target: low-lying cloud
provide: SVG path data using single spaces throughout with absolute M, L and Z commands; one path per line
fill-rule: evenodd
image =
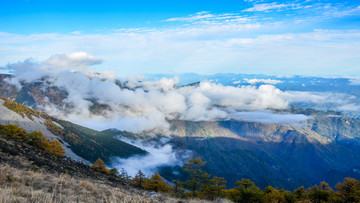
M 261 83 L 274 85 L 277 84 L 282 83 L 283 81 L 271 79 L 249 79 L 245 78 L 244 80 L 248 83 L 251 84 L 256 84 Z
M 183 151 L 179 153 L 173 149 L 171 145 L 167 143 L 170 140 L 166 139 L 160 140 L 160 142 L 148 142 L 145 140 L 132 140 L 124 138 L 120 138 L 121 140 L 145 150 L 150 154 L 143 156 L 134 156 L 127 159 L 120 158 L 116 158 L 113 161 L 112 167 L 118 168 L 119 172 L 122 167 L 127 171 L 128 175 L 134 177 L 138 172 L 140 170 L 148 177 L 152 175 L 159 167 L 166 166 L 182 165 L 183 164 L 182 160 L 189 158 L 191 152 L 187 151 Z
M 138 133 L 144 131 L 156 133 L 168 133 L 170 127 L 169 120 L 211 121 L 232 119 L 251 122 L 272 123 L 288 123 L 292 124 L 305 121 L 310 118 L 304 115 L 275 113 L 271 110 L 280 110 L 287 109 L 291 104 L 298 103 L 319 105 L 329 103 L 333 105 L 335 110 L 346 110 L 357 108 L 357 104 L 349 101 L 354 100 L 354 96 L 338 93 L 322 93 L 291 91 L 282 91 L 273 85 L 265 84 L 258 86 L 226 86 L 208 81 L 204 81 L 197 85 L 189 86 L 178 86 L 179 78 L 164 78 L 154 81 L 143 81 L 141 77 L 134 77 L 123 79 L 113 79 L 117 77 L 114 72 L 94 73 L 89 73 L 88 66 L 100 63 L 100 59 L 85 53 L 75 53 L 71 54 L 56 55 L 41 63 L 36 63 L 29 60 L 9 65 L 16 75 L 7 81 L 19 87 L 24 83 L 33 82 L 43 82 L 44 88 L 55 86 L 68 93 L 61 107 L 50 104 L 41 107 L 51 115 L 99 130 L 114 128 Z M 91 110 L 95 105 L 104 107 L 97 114 Z M 272 83 L 279 83 L 274 80 L 258 80 L 253 82 Z
M 266 110 L 266 111 L 243 112 L 237 112 L 231 115 L 233 119 L 245 121 L 250 122 L 259 122 L 267 124 L 298 124 L 305 121 L 309 119 L 309 117 L 305 115 L 301 114 L 280 113 L 274 113 L 270 111 Z

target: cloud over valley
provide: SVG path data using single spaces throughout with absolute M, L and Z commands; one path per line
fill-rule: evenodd
M 247 80 L 254 83 L 259 82 L 269 83 L 256 86 L 252 85 L 233 87 L 207 81 L 203 81 L 196 85 L 179 86 L 179 78 L 162 78 L 158 80 L 145 80 L 139 76 L 119 79 L 114 72 L 95 73 L 90 71 L 89 66 L 100 64 L 101 60 L 86 53 L 81 52 L 68 54 L 55 55 L 43 62 L 35 62 L 28 60 L 14 64 L 10 64 L 6 67 L 15 72 L 13 77 L 6 79 L 9 83 L 21 88 L 22 84 L 34 82 L 41 82 L 43 91 L 49 87 L 57 87 L 62 91 L 66 92 L 61 105 L 55 105 L 45 101 L 41 107 L 46 112 L 51 115 L 99 130 L 114 128 L 138 133 L 144 131 L 158 133 L 168 133 L 170 127 L 169 120 L 209 121 L 226 120 L 231 119 L 250 122 L 273 123 L 300 123 L 306 121 L 310 117 L 288 113 L 274 113 L 273 110 L 285 110 L 293 103 L 300 102 L 310 102 L 321 103 L 331 100 L 336 104 L 336 98 L 344 94 L 333 95 L 329 94 L 316 94 L 311 92 L 283 91 L 270 84 L 276 84 L 282 81 L 268 80 Z M 349 107 L 350 103 L 343 103 L 343 108 Z

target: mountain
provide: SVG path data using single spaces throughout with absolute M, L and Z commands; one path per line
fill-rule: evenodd
M 211 174 L 225 178 L 228 182 L 228 187 L 233 187 L 235 182 L 244 178 L 252 179 L 259 187 L 264 188 L 269 185 L 292 190 L 302 186 L 309 187 L 325 180 L 333 187 L 346 177 L 360 178 L 360 120 L 349 118 L 340 113 L 330 111 L 322 112 L 310 109 L 305 110 L 293 107 L 290 111 L 300 113 L 312 118 L 302 125 L 276 124 L 267 124 L 232 120 L 208 122 L 198 122 L 179 120 L 171 121 L 172 138 L 170 142 L 175 151 L 191 150 L 193 157 L 200 157 L 207 162 L 206 169 Z M 158 141 L 160 137 L 149 136 L 145 134 L 139 135 L 127 132 L 109 130 L 104 132 L 130 139 L 139 140 L 146 142 Z M 176 179 L 181 179 L 184 174 L 178 174 L 181 169 L 177 166 L 166 166 L 160 168 L 160 174 L 169 180 Z
M 0 198 L 0 202 L 151 202 L 155 203 L 166 202 L 190 202 L 189 200 L 179 199 L 173 197 L 169 194 L 165 194 L 147 191 L 133 187 L 118 176 L 105 174 L 94 170 L 89 166 L 71 159 L 54 155 L 36 147 L 15 139 L 8 135 L 0 133 L 0 189 L 1 193 Z M 208 202 L 204 200 L 192 200 L 191 202 Z
M 248 178 L 252 180 L 258 185 L 263 188 L 269 185 L 274 185 L 280 188 L 294 189 L 303 185 L 307 187 L 325 181 L 333 186 L 346 177 L 360 178 L 360 120 L 348 118 L 342 114 L 333 112 L 321 112 L 313 110 L 304 110 L 293 107 L 292 112 L 302 113 L 313 118 L 301 125 L 267 124 L 231 120 L 227 121 L 208 122 L 172 121 L 173 137 L 171 142 L 176 149 L 189 149 L 196 155 L 207 161 L 207 170 L 212 174 L 226 178 L 232 187 L 235 181 L 244 178 Z
M 318 98 L 307 99 L 309 96 L 302 101 L 292 103 L 292 105 L 302 108 L 312 108 L 323 111 L 332 110 L 337 110 L 352 118 L 360 118 L 360 111 L 358 105 L 360 102 L 360 86 L 359 77 L 331 77 L 309 76 L 294 75 L 292 76 L 281 75 L 247 74 L 221 73 L 210 75 L 201 75 L 194 73 L 185 73 L 181 74 L 153 74 L 145 75 L 145 79 L 150 80 L 157 80 L 163 77 L 171 78 L 174 77 L 178 77 L 180 85 L 185 85 L 200 81 L 207 81 L 228 86 L 241 87 L 250 85 L 256 87 L 263 85 L 271 85 L 282 91 L 297 92 L 301 95 L 311 92 L 311 94 L 327 98 L 318 103 Z
M 121 141 L 112 136 L 101 132 L 77 125 L 67 121 L 57 119 L 42 113 L 10 100 L 2 98 L 0 98 L 0 124 L 15 124 L 30 132 L 41 130 L 45 136 L 51 139 L 57 139 L 61 142 L 63 146 L 67 148 L 66 155 L 74 159 L 89 163 L 93 163 L 96 159 L 100 158 L 109 163 L 112 157 L 118 157 L 127 158 L 134 155 L 145 155 L 147 152 L 137 147 Z
M 117 139 L 118 137 L 149 142 L 154 142 L 158 145 L 164 145 L 159 137 L 173 138 L 164 144 L 170 144 L 176 152 L 190 151 L 194 157 L 198 156 L 207 161 L 206 168 L 210 173 L 228 179 L 228 186 L 232 187 L 235 181 L 244 178 L 249 178 L 262 188 L 271 185 L 279 188 L 292 189 L 302 186 L 308 187 L 323 181 L 329 182 L 333 186 L 347 176 L 357 178 L 360 170 L 360 121 L 338 112 L 307 109 L 293 106 L 289 109 L 281 110 L 269 109 L 279 115 L 305 115 L 307 119 L 299 123 L 269 123 L 228 119 L 209 121 L 194 121 L 174 119 L 168 121 L 170 130 L 166 135 L 152 132 L 143 132 L 139 134 L 113 130 L 97 131 L 55 118 L 43 118 L 40 122 L 45 134 L 49 133 L 58 135 L 59 139 L 69 144 L 68 148 L 80 157 L 93 163 L 99 157 L 111 165 L 111 157 L 118 157 L 127 158 L 134 155 L 145 155 L 147 152 Z M 39 80 L 34 82 L 22 83 L 22 88 L 18 89 L 5 81 L 12 76 L 2 76 L 0 83 L 0 94 L 5 97 L 20 102 L 40 111 L 47 105 L 53 105 L 65 112 L 75 110 L 66 101 L 68 92 L 44 80 Z M 104 112 L 111 112 L 113 107 L 93 99 L 91 95 L 85 99 L 90 102 L 89 111 L 94 115 L 104 114 Z M 181 166 L 163 166 L 159 169 L 161 175 L 169 180 L 180 178 L 183 174 L 177 174 Z M 195 82 L 189 86 L 183 86 L 188 89 L 199 84 Z M 349 79 L 341 79 L 341 83 L 349 83 Z M 227 74 L 215 76 L 227 78 Z M 2 123 L 12 119 L 6 118 Z M 300 77 L 299 82 L 306 79 Z M 266 81 L 264 75 L 261 81 Z M 126 107 L 120 111 L 127 111 Z M 130 88 L 129 91 L 137 92 Z M 26 123 L 31 123 L 30 118 Z M 352 86 L 346 85 L 352 90 Z M 317 89 L 323 87 L 318 85 Z M 144 92 L 148 90 L 138 90 Z

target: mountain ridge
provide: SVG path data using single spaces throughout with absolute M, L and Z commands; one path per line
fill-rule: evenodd
M 278 115 L 293 113 L 307 116 L 306 120 L 296 124 L 285 124 L 239 121 L 234 119 L 215 121 L 203 121 L 167 120 L 169 124 L 169 135 L 173 138 L 168 142 L 177 150 L 191 150 L 194 156 L 198 156 L 209 162 L 207 166 L 212 174 L 227 178 L 230 186 L 237 180 L 244 178 L 250 178 L 258 185 L 264 188 L 268 185 L 272 185 L 286 189 L 301 186 L 310 186 L 324 180 L 331 180 L 331 184 L 336 184 L 336 181 L 341 181 L 344 175 L 348 174 L 357 175 L 348 172 L 359 167 L 359 163 L 360 123 L 358 119 L 350 118 L 341 113 L 330 111 L 324 112 L 311 109 L 303 109 L 297 107 L 281 110 L 271 110 Z M 6 94 L 11 98 L 33 98 L 33 106 L 40 109 L 45 103 L 54 105 L 58 108 L 64 108 L 65 112 L 71 110 L 69 106 L 53 103 L 45 98 L 55 98 L 51 100 L 61 101 L 66 98 L 66 94 L 62 94 L 61 91 L 49 91 L 45 89 L 57 88 L 47 84 L 40 89 L 41 85 L 37 84 L 23 84 L 29 87 L 26 92 L 14 90 L 11 94 Z M 105 152 L 112 154 L 115 146 L 110 140 L 118 140 L 116 132 L 104 131 L 102 133 L 85 128 L 78 127 L 65 121 L 54 119 L 53 121 L 63 126 L 76 131 L 79 136 L 92 138 L 85 143 L 101 148 Z M 108 107 L 94 100 L 89 110 L 94 114 L 100 114 Z M 164 172 L 160 173 L 169 180 L 174 179 L 176 169 L 169 167 L 161 167 Z M 141 139 L 145 138 L 151 140 L 151 136 L 146 137 L 147 131 L 138 134 L 123 132 L 128 138 Z M 86 145 L 78 145 L 77 152 L 84 156 L 90 156 Z M 93 162 L 96 158 L 100 157 L 108 164 L 110 156 L 104 157 L 99 150 L 97 154 L 87 158 Z M 2 93 L 6 92 L 9 87 L 0 91 Z M 101 146 L 97 146 L 96 142 L 102 142 Z M 97 140 L 98 136 L 106 140 Z M 5 86 L 2 80 L 1 87 Z M 46 96 L 50 92 L 54 94 Z
M 44 134 L 46 136 L 51 139 L 58 139 L 66 149 L 67 155 L 73 159 L 85 162 L 89 164 L 94 162 L 96 159 L 101 158 L 109 162 L 112 156 L 122 157 L 126 158 L 133 155 L 145 155 L 147 152 L 139 148 L 126 143 L 106 134 L 62 120 L 54 118 L 42 113 L 36 111 L 15 102 L 0 97 L 0 124 L 14 124 L 24 128 L 29 132 L 37 131 L 41 130 Z M 5 106 L 6 103 L 10 103 L 13 107 Z M 21 113 L 23 112 L 30 112 L 27 114 Z M 110 147 L 112 146 L 118 146 L 116 147 Z

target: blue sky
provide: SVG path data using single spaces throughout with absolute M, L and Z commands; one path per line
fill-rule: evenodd
M 119 76 L 149 73 L 169 73 L 196 72 L 202 74 L 209 74 L 221 72 L 246 73 L 318 75 L 360 75 L 360 1 L 331 1 L 309 0 L 286 1 L 248 0 L 198 1 L 178 0 L 166 1 L 106 1 L 71 1 L 67 0 L 57 1 L 29 0 L 0 0 L 0 66 L 5 67 L 10 63 L 15 63 L 30 58 L 35 61 L 43 61 L 56 54 L 69 54 L 75 52 L 84 52 L 104 61 L 89 68 L 95 71 L 114 70 Z

